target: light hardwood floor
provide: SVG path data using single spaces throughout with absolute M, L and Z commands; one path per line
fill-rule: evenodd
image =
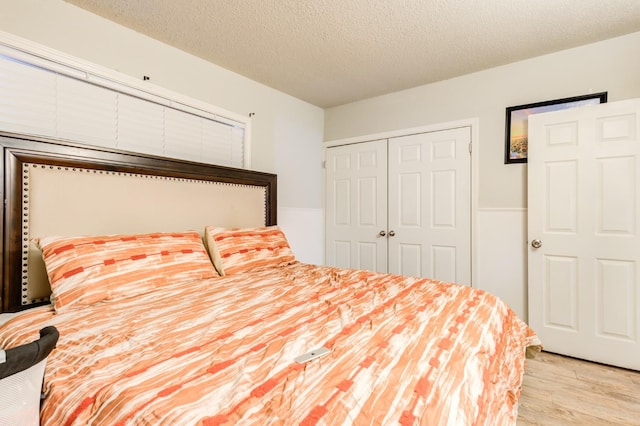
M 563 425 L 640 425 L 640 372 L 632 371 L 580 360 L 549 353 L 542 352 L 527 361 L 519 408 L 517 426 L 541 425 L 548 426 Z

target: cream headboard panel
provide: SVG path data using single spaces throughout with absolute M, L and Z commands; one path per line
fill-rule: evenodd
M 64 144 L 11 135 L 0 134 L 4 155 L 4 184 L 3 281 L 2 304 L 4 312 L 22 309 L 48 300 L 50 292 L 40 252 L 32 238 L 49 235 L 86 235 L 195 230 L 201 233 L 206 225 L 237 227 L 272 225 L 276 223 L 275 210 L 276 175 L 187 162 Z

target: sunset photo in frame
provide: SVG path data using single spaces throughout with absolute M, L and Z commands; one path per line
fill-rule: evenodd
M 516 106 L 506 108 L 505 155 L 505 164 L 516 163 L 526 163 L 528 150 L 528 116 L 535 113 L 554 111 L 607 102 L 607 92 L 601 92 L 592 94 L 567 98 L 553 100 Z

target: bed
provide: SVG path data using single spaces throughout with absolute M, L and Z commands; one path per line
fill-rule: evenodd
M 41 417 L 42 425 L 125 424 L 292 424 L 515 425 L 526 352 L 540 346 L 536 336 L 500 299 L 477 289 L 433 280 L 299 263 L 277 223 L 276 175 L 204 165 L 2 133 L 4 185 L 2 311 L 22 311 L 0 327 L 0 347 L 8 348 L 36 339 L 41 327 L 54 325 L 61 337 L 47 361 Z

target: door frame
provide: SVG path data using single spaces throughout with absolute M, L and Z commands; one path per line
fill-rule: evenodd
M 389 131 L 346 138 L 327 141 L 323 142 L 322 159 L 322 180 L 323 184 L 322 191 L 323 208 L 325 212 L 323 220 L 323 235 L 326 235 L 326 150 L 330 147 L 367 142 L 377 140 L 410 135 L 414 134 L 446 130 L 463 127 L 469 127 L 471 134 L 471 148 L 470 174 L 471 178 L 470 187 L 470 219 L 471 279 L 470 287 L 478 283 L 477 250 L 477 242 L 478 200 L 479 170 L 479 117 L 471 118 L 403 129 Z M 324 257 L 326 242 L 323 238 L 323 262 L 327 260 Z

